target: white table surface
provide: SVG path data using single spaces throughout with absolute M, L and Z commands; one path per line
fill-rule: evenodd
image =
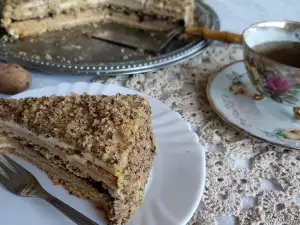
M 212 6 L 220 17 L 221 25 L 221 29 L 230 31 L 235 32 L 241 32 L 248 26 L 254 23 L 265 20 L 291 20 L 300 21 L 300 4 L 299 0 L 206 0 L 207 3 Z M 54 75 L 35 73 L 31 73 L 33 80 L 30 89 L 38 88 L 52 85 L 56 85 L 62 82 L 69 82 L 73 83 L 81 81 L 86 82 L 90 82 L 94 78 L 93 76 L 59 75 L 52 74 Z M 5 97 L 5 96 L 0 94 L 0 97 Z

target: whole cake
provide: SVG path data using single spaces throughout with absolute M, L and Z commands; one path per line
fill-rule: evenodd
M 152 30 L 166 30 L 172 28 L 175 23 L 183 22 L 187 25 L 192 25 L 194 21 L 195 0 L 5 0 L 2 23 L 7 32 L 16 37 L 41 34 L 48 31 L 59 30 L 85 24 L 104 22 L 109 22 L 118 23 L 133 27 Z
M 155 154 L 155 148 L 151 124 L 151 113 L 149 104 L 144 98 L 136 95 L 96 96 L 73 94 L 65 97 L 55 96 L 37 98 L 13 99 L 0 99 L 0 133 L 10 144 L 0 143 L 0 151 L 10 153 L 22 157 L 46 172 L 55 183 L 64 185 L 68 191 L 78 197 L 91 200 L 105 213 L 111 224 L 125 224 L 133 215 L 136 209 L 143 201 L 144 191 Z

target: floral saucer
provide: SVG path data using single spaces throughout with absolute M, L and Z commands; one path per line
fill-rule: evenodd
M 280 104 L 269 98 L 265 98 L 262 100 L 254 100 L 253 96 L 258 93 L 252 85 L 248 77 L 243 61 L 239 61 L 225 67 L 211 77 L 207 85 L 207 96 L 211 105 L 218 115 L 226 122 L 242 132 L 273 144 L 288 148 L 300 149 L 300 121 L 294 119 L 293 109 L 294 108 Z

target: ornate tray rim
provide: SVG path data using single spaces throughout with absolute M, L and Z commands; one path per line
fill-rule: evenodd
M 38 60 L 32 56 L 23 56 L 12 50 L 6 47 L 6 42 L 2 41 L 0 43 L 0 59 L 7 62 L 12 61 L 25 66 L 25 67 L 43 72 L 48 72 L 80 74 L 96 75 L 100 76 L 125 75 L 147 72 L 171 65 L 176 64 L 191 58 L 199 54 L 213 42 L 210 40 L 201 40 L 199 41 L 194 41 L 181 48 L 169 53 L 162 55 L 153 57 L 152 60 L 142 60 L 108 63 L 90 64 L 84 63 L 72 64 L 43 60 Z M 201 11 L 207 12 L 207 19 L 209 23 L 207 27 L 211 29 L 220 30 L 220 23 L 219 18 L 215 11 L 201 0 L 196 0 L 197 7 L 201 8 Z

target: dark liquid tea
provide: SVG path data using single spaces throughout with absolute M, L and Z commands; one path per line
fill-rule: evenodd
M 300 68 L 300 43 L 296 42 L 270 42 L 262 44 L 261 44 L 254 47 L 254 50 L 267 57 L 280 63 L 294 67 Z

